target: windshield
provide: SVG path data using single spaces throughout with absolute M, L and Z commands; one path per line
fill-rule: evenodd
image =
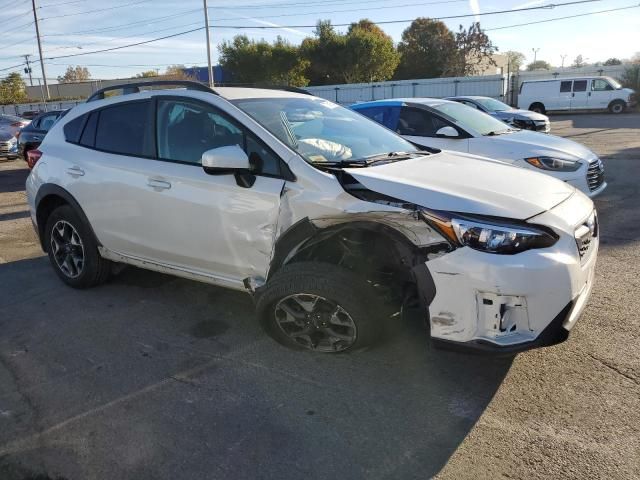
M 473 130 L 483 135 L 495 134 L 508 132 L 512 129 L 506 124 L 485 113 L 471 107 L 455 102 L 448 102 L 432 106 L 433 108 L 446 115 L 452 121 L 461 127 L 466 130 Z
M 490 111 L 502 111 L 511 110 L 511 107 L 508 105 L 492 98 L 476 98 L 475 101 L 480 104 L 486 109 Z
M 621 84 L 617 81 L 614 79 L 610 77 L 605 77 L 608 82 L 616 89 L 621 89 L 623 88 Z
M 298 153 L 310 163 L 334 163 L 364 161 L 368 158 L 391 153 L 419 152 L 417 148 L 394 133 L 359 114 L 323 99 L 311 96 L 307 98 L 256 98 L 233 100 L 234 104 L 257 121 L 280 140 Z

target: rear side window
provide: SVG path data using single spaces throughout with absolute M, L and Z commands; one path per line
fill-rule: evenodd
M 356 109 L 356 111 L 379 123 L 392 130 L 396 130 L 401 107 L 381 106 L 378 107 L 373 107 L 360 109 Z
M 573 91 L 576 92 L 583 92 L 587 90 L 587 80 L 575 80 L 573 84 Z
M 82 115 L 65 124 L 63 128 L 64 135 L 67 142 L 78 143 L 82 132 L 82 128 L 86 117 L 86 115 Z
M 149 152 L 145 152 L 146 138 L 150 101 L 125 103 L 105 108 L 99 111 L 98 121 L 95 138 L 95 148 L 107 152 L 135 156 L 149 156 Z
M 437 130 L 448 125 L 446 123 L 429 112 L 425 110 L 414 108 L 402 108 L 397 130 L 400 135 L 409 135 L 418 136 L 435 137 Z
M 560 85 L 560 92 L 562 93 L 567 92 L 571 92 L 572 86 L 572 81 L 562 81 Z

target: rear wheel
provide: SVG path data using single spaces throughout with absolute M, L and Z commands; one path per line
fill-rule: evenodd
M 543 104 L 538 102 L 535 102 L 529 106 L 529 110 L 538 113 L 542 114 L 546 114 L 546 110 Z
M 97 242 L 89 228 L 71 206 L 64 205 L 55 209 L 48 217 L 45 229 L 45 240 L 49 258 L 56 273 L 66 284 L 76 288 L 88 288 L 105 282 L 108 278 L 112 263 L 101 257 L 98 251 Z
M 257 303 L 257 311 L 263 326 L 269 335 L 280 343 L 291 348 L 327 353 L 334 353 L 357 350 L 372 345 L 379 336 L 384 320 L 380 313 L 384 308 L 377 307 L 377 301 L 370 286 L 365 280 L 349 271 L 334 265 L 312 262 L 301 262 L 285 266 L 270 279 L 264 291 L 260 293 Z
M 614 114 L 620 114 L 624 112 L 626 108 L 626 107 L 625 103 L 619 100 L 612 102 L 609 106 L 609 111 Z

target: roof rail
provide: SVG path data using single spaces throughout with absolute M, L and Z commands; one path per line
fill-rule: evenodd
M 124 95 L 141 92 L 140 87 L 169 86 L 182 86 L 190 90 L 196 90 L 216 94 L 218 93 L 214 90 L 198 82 L 185 80 L 156 80 L 152 81 L 145 81 L 121 84 L 114 85 L 103 88 L 93 93 L 86 101 L 87 103 L 105 98 L 105 93 L 107 92 L 121 89 Z

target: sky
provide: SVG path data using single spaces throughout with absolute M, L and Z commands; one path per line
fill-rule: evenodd
M 589 62 L 603 61 L 610 57 L 628 58 L 640 50 L 640 8 L 518 27 L 499 29 L 507 26 L 640 4 L 637 0 L 601 0 L 575 5 L 516 12 L 511 10 L 568 2 L 569 0 L 255 0 L 208 0 L 213 62 L 217 62 L 219 44 L 241 33 L 255 39 L 271 41 L 280 35 L 296 45 L 313 33 L 313 25 L 320 19 L 329 19 L 335 24 L 349 23 L 365 18 L 378 22 L 461 15 L 470 17 L 444 20 L 451 30 L 457 30 L 459 25 L 468 26 L 477 18 L 500 52 L 514 50 L 524 53 L 528 62 L 533 60 L 535 48 L 537 58 L 560 66 L 561 56 L 566 55 L 565 65 L 569 65 L 579 53 Z M 144 41 L 202 27 L 204 23 L 203 0 L 37 0 L 40 29 L 47 78 L 54 79 L 70 65 L 87 66 L 94 79 L 125 78 L 145 70 L 157 69 L 161 72 L 170 64 L 206 65 L 206 42 L 204 29 L 160 41 L 113 51 L 66 58 L 51 58 L 85 53 Z M 0 76 L 24 69 L 24 55 L 29 54 L 32 61 L 39 58 L 30 0 L 0 0 Z M 380 25 L 397 43 L 410 21 Z M 32 65 L 33 78 L 42 77 L 39 63 Z M 498 10 L 510 10 L 506 14 L 484 15 Z M 348 27 L 337 27 L 343 31 Z

